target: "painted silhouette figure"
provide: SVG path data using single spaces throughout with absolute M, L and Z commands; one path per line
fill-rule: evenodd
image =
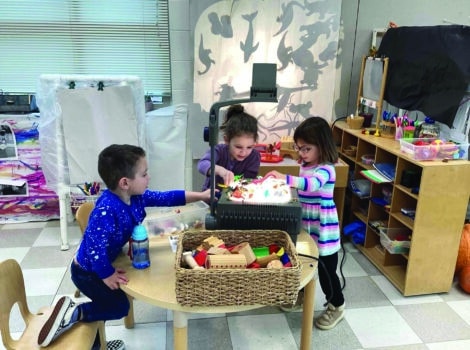
M 277 17 L 276 21 L 281 23 L 281 27 L 278 31 L 278 32 L 274 34 L 274 37 L 278 35 L 287 29 L 292 22 L 293 21 L 294 13 L 294 9 L 293 11 L 294 6 L 297 6 L 304 10 L 304 7 L 299 3 L 295 1 L 293 1 L 286 4 L 282 4 L 282 11 L 281 15 Z
M 210 58 L 211 50 L 212 49 L 205 49 L 204 46 L 203 40 L 203 36 L 201 33 L 201 38 L 199 46 L 199 59 L 204 66 L 205 66 L 205 70 L 203 71 L 199 71 L 199 69 L 197 74 L 202 75 L 209 71 L 211 64 L 215 64 L 214 60 Z
M 241 49 L 244 53 L 244 63 L 248 62 L 249 58 L 250 58 L 251 54 L 257 50 L 259 45 L 259 41 L 255 46 L 253 46 L 254 36 L 253 21 L 256 17 L 258 13 L 258 11 L 255 12 L 249 15 L 241 15 L 243 16 L 241 17 L 249 22 L 249 28 L 246 39 L 245 38 L 245 43 L 241 42 L 240 43 L 240 47 Z
M 293 62 L 292 57 L 292 53 L 293 49 L 292 46 L 286 46 L 285 43 L 285 39 L 288 32 L 286 31 L 283 36 L 278 46 L 277 51 L 277 55 L 278 59 L 281 63 L 281 67 L 277 69 L 279 71 L 284 70 L 289 64 L 289 63 Z
M 225 38 L 232 38 L 233 36 L 233 30 L 231 24 L 230 16 L 226 15 L 222 15 L 219 20 L 218 14 L 214 12 L 210 12 L 212 13 L 209 13 L 208 18 L 211 24 L 211 32 L 215 35 L 220 35 Z

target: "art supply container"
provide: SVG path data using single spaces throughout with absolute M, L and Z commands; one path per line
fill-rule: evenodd
M 364 122 L 364 117 L 360 116 L 348 116 L 346 122 L 350 129 L 361 129 Z
M 413 126 L 406 126 L 404 127 L 403 128 L 403 138 L 412 138 L 414 137 L 415 127 Z
M 364 117 L 364 121 L 362 127 L 366 128 L 371 127 L 373 116 L 373 114 L 371 113 L 360 113 L 359 115 L 363 117 Z

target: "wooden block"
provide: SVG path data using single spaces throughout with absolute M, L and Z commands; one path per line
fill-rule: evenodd
M 227 255 L 208 255 L 206 262 L 206 269 L 225 269 L 242 268 L 246 268 L 247 264 L 245 256 L 241 254 L 233 254 Z
M 239 254 L 243 254 L 245 257 L 248 265 L 252 264 L 256 259 L 256 257 L 249 243 L 247 242 L 243 242 L 235 246 L 231 251 L 232 253 Z

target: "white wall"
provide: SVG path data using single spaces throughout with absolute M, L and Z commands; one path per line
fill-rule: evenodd
M 190 27 L 189 0 L 169 0 L 169 6 L 171 62 L 172 92 L 172 105 L 181 104 L 189 104 L 192 98 L 193 56 L 193 41 L 191 38 Z M 185 189 L 192 190 L 192 165 L 191 152 L 187 148 L 185 163 Z M 189 132 L 186 135 L 186 144 L 189 148 Z M 188 118 L 192 117 L 188 114 Z

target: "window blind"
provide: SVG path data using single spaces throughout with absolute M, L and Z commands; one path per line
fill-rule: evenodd
M 17 92 L 33 93 L 36 89 L 40 74 L 85 74 L 108 75 L 136 75 L 142 79 L 145 92 L 167 96 L 171 94 L 168 9 L 168 0 L 19 0 L 15 1 L 0 0 L 0 92 L 6 93 Z

